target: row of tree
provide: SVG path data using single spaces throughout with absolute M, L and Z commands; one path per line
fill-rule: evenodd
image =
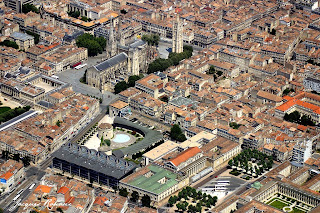
M 15 49 L 19 49 L 19 47 L 17 43 L 13 41 L 7 40 L 7 39 L 2 42 L 0 42 L 0 46 L 5 46 L 15 48 Z
M 180 61 L 184 59 L 189 58 L 192 56 L 193 48 L 190 46 L 184 46 L 183 48 L 183 52 L 181 53 L 170 53 L 168 57 L 168 59 L 163 59 L 159 58 L 149 64 L 148 70 L 147 74 L 153 73 L 158 71 L 162 72 L 166 70 L 169 67 L 178 65 Z
M 215 205 L 217 201 L 217 197 L 216 196 L 212 197 L 211 195 L 207 195 L 206 193 L 202 193 L 201 191 L 197 191 L 193 188 L 189 186 L 187 186 L 178 193 L 178 196 L 174 195 L 169 198 L 168 203 L 172 207 L 175 203 L 178 210 L 184 211 L 188 210 L 188 212 L 201 212 L 203 206 L 210 208 Z M 190 204 L 186 201 L 190 199 L 188 198 L 191 198 L 198 203 L 195 206 L 191 204 Z M 184 201 L 181 200 L 184 199 Z
M 289 114 L 287 113 L 285 113 L 284 118 L 284 120 L 291 122 L 300 124 L 306 126 L 314 126 L 315 124 L 312 120 L 310 116 L 308 115 L 301 115 L 300 112 L 296 111 L 293 112 Z
M 148 195 L 144 195 L 141 199 L 142 206 L 148 207 L 152 207 L 149 205 L 151 204 L 151 200 L 149 196 Z M 130 200 L 133 202 L 137 203 L 139 201 L 140 197 L 138 193 L 139 192 L 134 191 L 131 193 Z M 120 188 L 119 193 L 119 195 L 124 197 L 128 197 L 129 193 L 126 188 Z
M 93 35 L 86 33 L 77 37 L 76 41 L 76 45 L 79 47 L 83 47 L 88 49 L 88 55 L 91 56 L 95 56 L 102 53 L 105 49 L 106 47 L 106 39 L 102 37 L 94 37 Z
M 20 107 L 17 107 L 13 109 L 11 109 L 0 114 L 0 123 L 6 122 L 7 121 L 26 112 L 30 110 L 30 106 L 26 106 L 22 107 L 18 106 Z
M 251 173 L 251 174 L 255 173 L 257 175 L 261 175 L 263 172 L 268 170 L 272 168 L 273 162 L 273 157 L 263 153 L 257 150 L 247 149 L 245 149 L 245 150 L 229 161 L 228 164 L 230 167 L 234 167 L 243 169 L 247 173 Z M 256 163 L 255 167 L 252 163 Z
M 185 135 L 182 131 L 179 125 L 178 124 L 174 124 L 171 128 L 170 135 L 171 139 L 176 140 L 180 142 L 182 142 L 186 140 L 186 136 Z
M 139 74 L 141 75 L 134 75 L 129 77 L 128 79 L 128 83 L 124 81 L 122 81 L 117 83 L 114 88 L 115 94 L 117 94 L 125 90 L 130 87 L 134 87 L 135 86 L 135 82 L 141 79 L 142 77 L 143 79 L 143 74 Z

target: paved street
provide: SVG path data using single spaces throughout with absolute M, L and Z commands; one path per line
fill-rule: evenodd
M 19 185 L 17 187 L 8 197 L 1 198 L 0 204 L 1 208 L 3 208 L 5 213 L 14 212 L 16 212 L 13 210 L 17 210 L 17 205 L 18 203 L 22 203 L 24 199 L 26 199 L 29 194 L 36 188 L 39 181 L 45 174 L 44 169 L 47 167 L 48 163 L 46 163 L 52 159 L 48 159 L 43 165 L 45 165 L 40 168 L 38 168 L 34 166 L 30 166 L 26 171 L 26 176 L 25 181 L 24 181 Z M 13 200 L 18 194 L 19 192 L 20 196 L 15 200 Z M 33 189 L 29 189 L 30 185 L 33 185 L 31 184 L 36 184 L 31 188 Z M 13 207 L 15 206 L 16 208 Z
M 56 74 L 59 78 L 59 79 L 72 85 L 74 91 L 78 93 L 81 93 L 85 95 L 91 95 L 99 98 L 103 98 L 103 102 L 102 105 L 105 106 L 109 104 L 116 96 L 112 93 L 107 91 L 103 91 L 103 94 L 99 89 L 95 88 L 94 88 L 82 83 L 79 81 L 81 77 L 83 77 L 85 70 L 94 65 L 104 60 L 105 56 L 102 54 L 100 55 L 95 57 L 91 57 L 86 61 L 82 62 L 87 64 L 88 65 L 84 67 L 78 70 L 77 70 L 73 68 L 66 70 L 58 74 Z
M 227 166 L 224 167 L 217 171 L 212 174 L 213 173 L 210 173 L 211 175 L 204 179 L 199 182 L 198 182 L 194 185 L 191 184 L 192 187 L 197 189 L 198 188 L 202 186 L 217 176 L 218 176 L 227 170 Z

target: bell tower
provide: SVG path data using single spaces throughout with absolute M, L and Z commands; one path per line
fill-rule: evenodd
M 180 53 L 183 52 L 183 26 L 181 22 L 180 21 L 179 15 L 177 15 L 176 19 L 173 24 L 173 28 L 172 45 L 172 52 Z

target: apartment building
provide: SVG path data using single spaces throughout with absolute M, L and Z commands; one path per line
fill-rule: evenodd
M 22 163 L 21 163 L 10 159 L 0 164 L 0 186 L 3 190 L 2 193 L 7 193 L 11 191 L 24 177 L 25 179 L 25 169 Z
M 19 47 L 19 49 L 24 50 L 26 50 L 34 45 L 34 37 L 27 34 L 18 32 L 15 32 L 10 35 L 11 40 L 12 39 L 16 42 Z

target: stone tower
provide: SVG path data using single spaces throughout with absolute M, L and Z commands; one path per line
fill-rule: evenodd
M 172 44 L 172 52 L 180 53 L 183 52 L 183 26 L 181 22 L 180 21 L 179 15 L 177 15 L 177 17 L 173 24 Z
M 106 49 L 107 51 L 107 58 L 110 58 L 116 55 L 117 53 L 117 45 L 116 38 L 113 26 L 112 25 L 109 32 L 109 36 Z
M 132 75 L 139 75 L 139 52 L 137 48 L 134 48 L 132 56 Z

